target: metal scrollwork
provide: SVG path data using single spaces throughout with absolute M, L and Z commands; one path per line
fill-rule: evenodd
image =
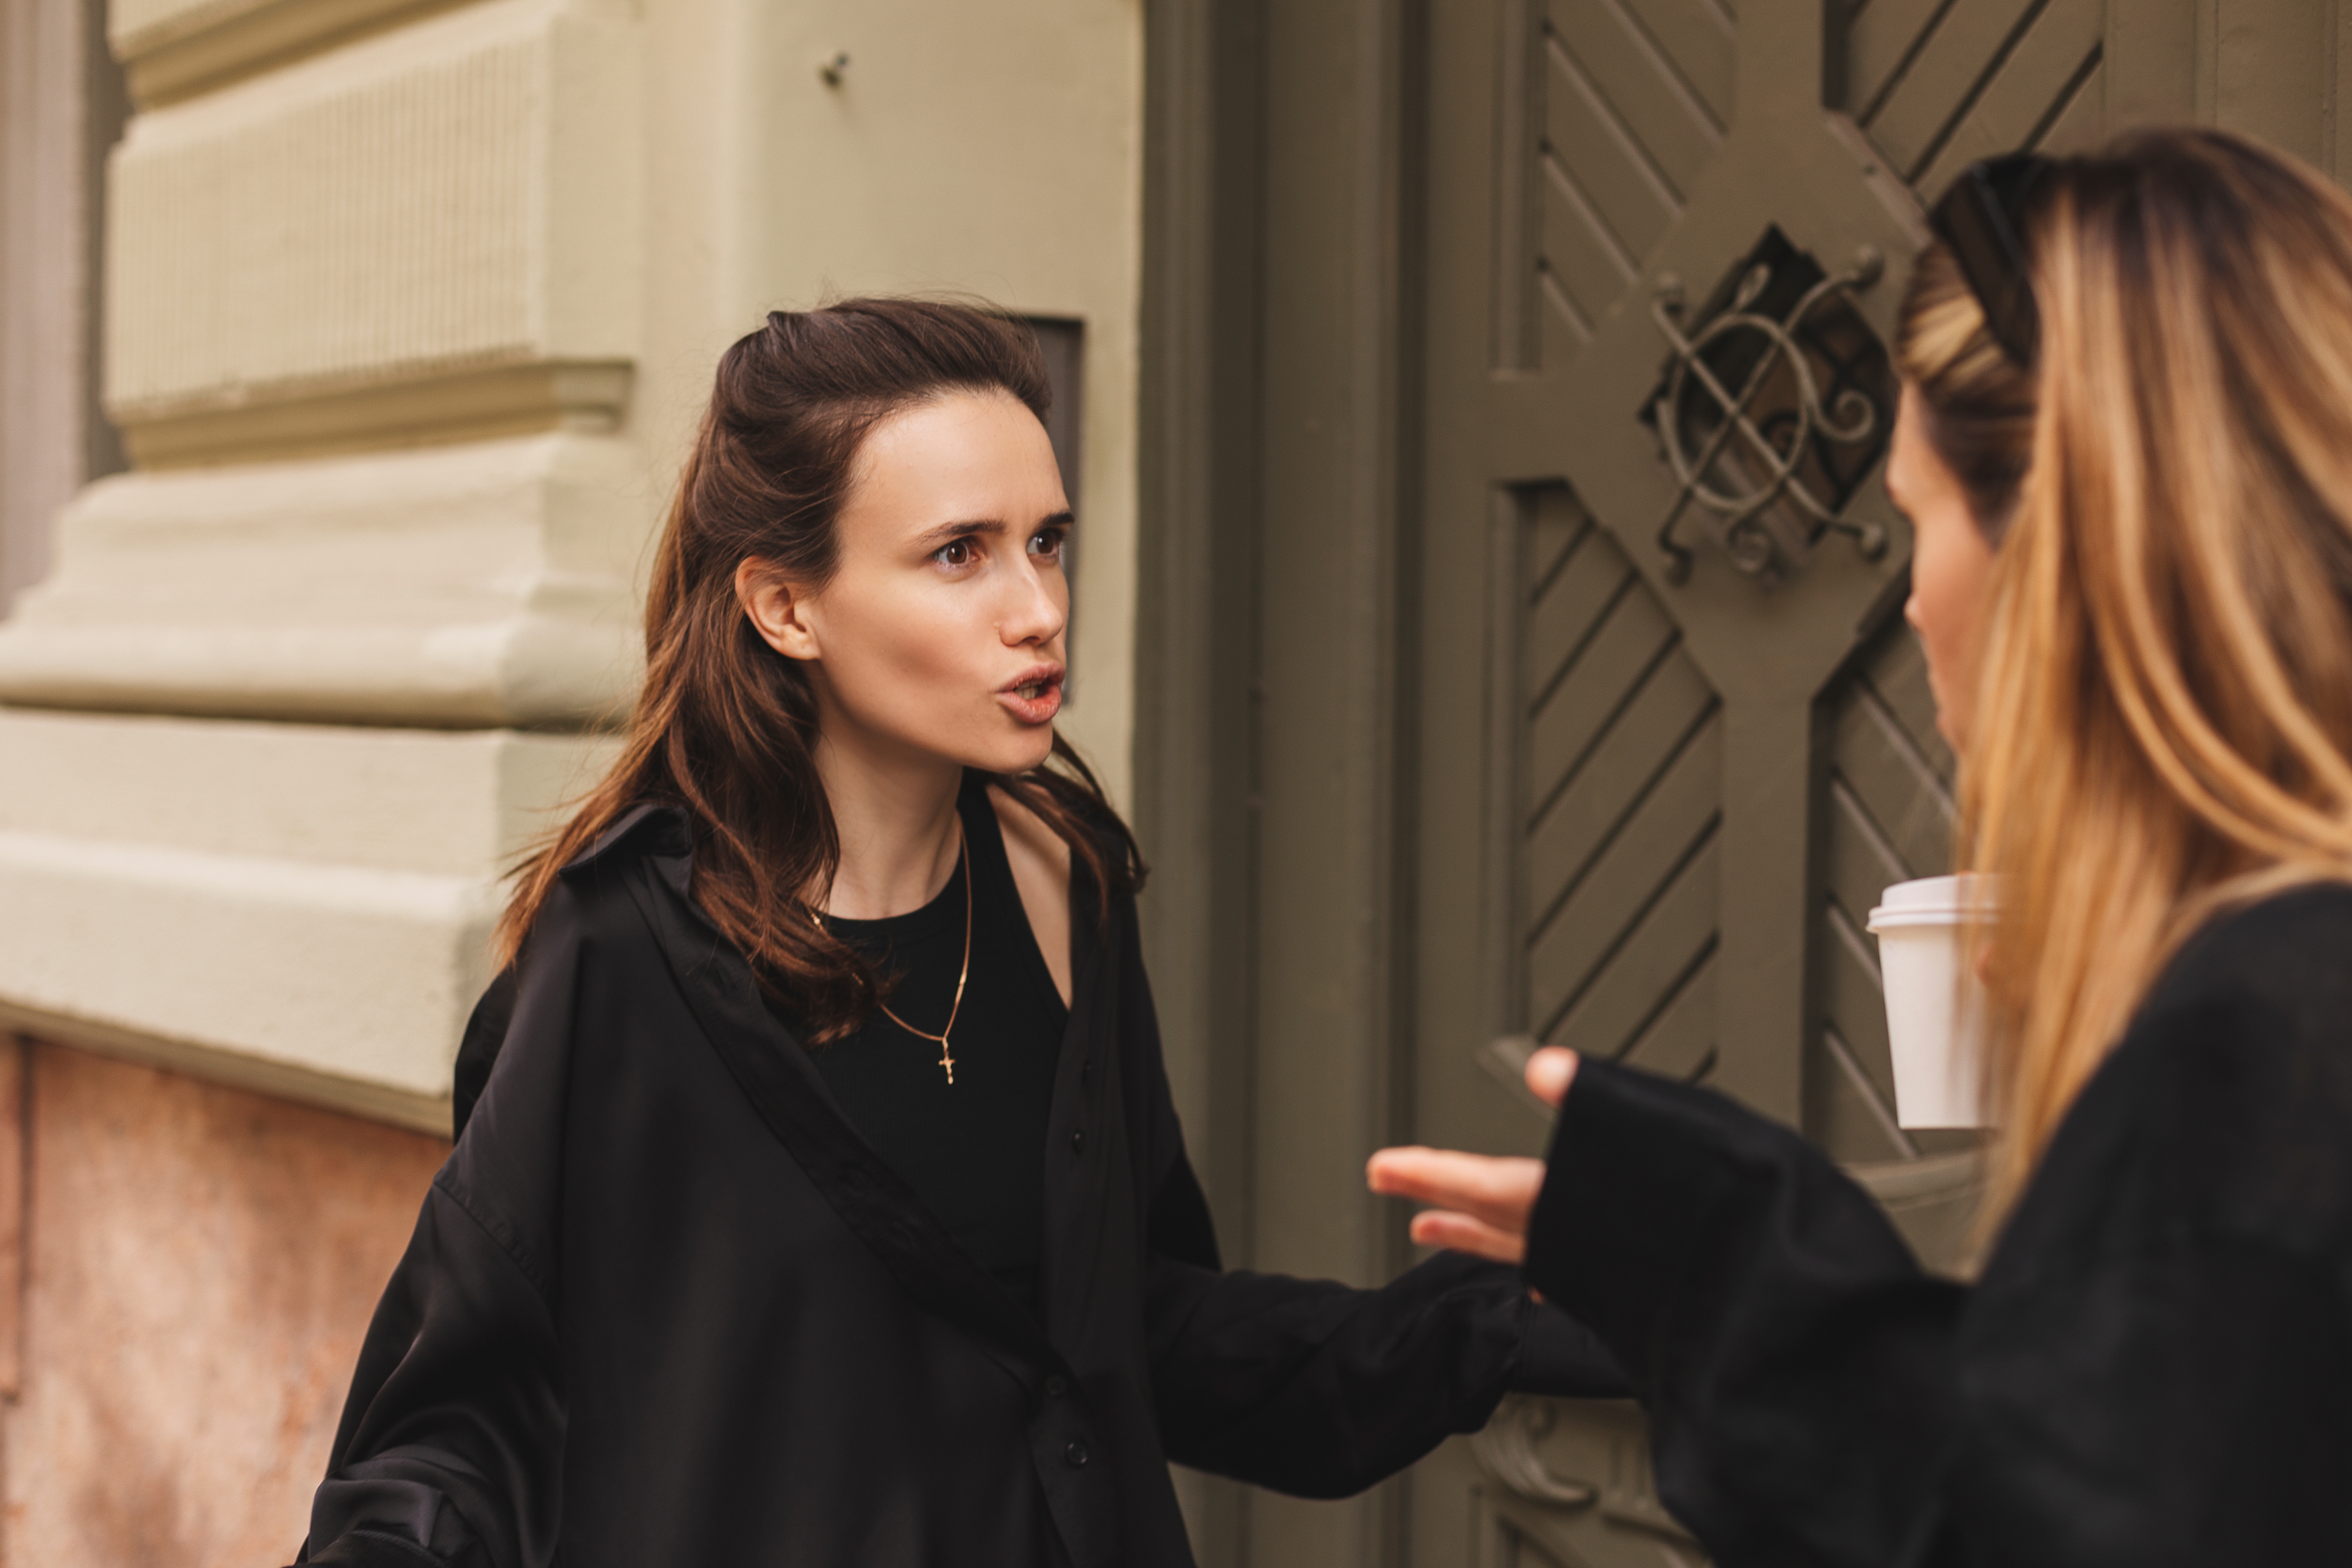
M 1530 1500 L 1563 1507 L 1582 1507 L 1596 1501 L 1600 1492 L 1596 1486 L 1559 1477 L 1549 1468 L 1537 1447 L 1541 1439 L 1549 1433 L 1557 1418 L 1550 1405 L 1540 1400 L 1513 1394 L 1506 1397 L 1486 1426 L 1470 1439 L 1474 1456 L 1495 1479 Z
M 1825 303 L 1843 314 L 1844 336 L 1863 341 L 1876 381 L 1884 382 L 1884 352 L 1851 307 L 1851 296 L 1877 281 L 1884 261 L 1874 247 L 1864 247 L 1849 268 L 1828 277 L 1773 232 L 1750 258 L 1727 300 L 1686 333 L 1683 289 L 1672 275 L 1659 280 L 1651 314 L 1674 352 L 1644 420 L 1654 426 L 1677 491 L 1655 534 L 1672 582 L 1687 579 L 1694 552 L 1675 532 L 1692 501 L 1720 517 L 1723 552 L 1738 570 L 1751 576 L 1772 576 L 1790 553 L 1789 533 L 1804 548 L 1832 531 L 1851 538 L 1864 560 L 1879 560 L 1889 545 L 1883 524 L 1843 516 L 1843 494 L 1818 494 L 1807 474 L 1820 479 L 1828 450 L 1841 447 L 1874 462 L 1893 413 L 1860 384 L 1834 384 L 1823 398 L 1819 326 Z M 1785 296 L 1792 284 L 1791 263 L 1814 279 L 1783 310 L 1769 310 L 1767 295 Z M 1783 503 L 1796 512 L 1796 529 L 1777 539 L 1766 514 Z M 1695 386 L 1703 395 L 1696 432 L 1685 401 Z M 1772 405 L 1759 421 L 1754 406 L 1769 387 Z M 1734 374 L 1746 361 L 1736 393 L 1717 371 Z M 1840 380 L 1850 366 L 1836 364 Z

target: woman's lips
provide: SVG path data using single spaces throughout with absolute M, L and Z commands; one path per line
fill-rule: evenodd
M 1024 723 L 1038 724 L 1048 722 L 1057 714 L 1062 702 L 1063 671 L 1055 669 L 1034 673 L 1021 682 L 1000 689 L 996 694 L 998 701 Z

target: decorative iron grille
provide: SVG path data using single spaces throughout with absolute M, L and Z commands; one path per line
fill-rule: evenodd
M 1681 283 L 1670 275 L 1659 281 L 1651 313 L 1672 350 L 1639 418 L 1652 428 L 1676 482 L 1675 496 L 1654 536 L 1675 583 L 1688 578 L 1695 552 L 1678 531 L 1694 505 L 1715 519 L 1714 537 L 1738 571 L 1769 581 L 1805 563 L 1828 532 L 1845 533 L 1866 559 L 1879 559 L 1889 542 L 1883 524 L 1845 516 L 1849 504 L 1884 453 L 1894 420 L 1897 384 L 1885 348 L 1854 306 L 1851 295 L 1875 283 L 1884 267 L 1876 249 L 1864 247 L 1848 269 L 1832 276 L 1775 227 L 1727 276 L 1687 327 Z

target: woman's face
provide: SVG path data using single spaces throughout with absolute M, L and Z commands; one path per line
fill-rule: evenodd
M 1927 433 L 1918 393 L 1908 384 L 1904 385 L 1886 470 L 1888 495 L 1913 523 L 1915 542 L 1906 616 L 1919 637 L 1927 657 L 1940 731 L 1956 751 L 1966 750 L 1980 656 L 1979 636 L 1988 601 L 1993 554 L 1969 508 L 1962 484 L 1936 452 Z
M 807 663 L 819 700 L 824 742 L 873 758 L 946 762 L 998 773 L 1019 773 L 1045 760 L 1062 699 L 1068 599 L 1063 549 L 1072 522 L 1054 453 L 1041 423 L 1020 401 L 1002 393 L 950 393 L 886 418 L 868 434 L 855 462 L 848 498 L 837 515 L 837 572 L 813 595 L 739 574 L 745 606 L 772 647 Z

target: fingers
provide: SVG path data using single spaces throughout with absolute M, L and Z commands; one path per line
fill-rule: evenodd
M 1405 1197 L 1469 1215 L 1508 1234 L 1523 1234 L 1544 1178 L 1544 1163 L 1532 1159 L 1487 1157 L 1447 1151 L 1415 1147 L 1383 1150 L 1373 1155 L 1367 1168 L 1368 1184 L 1375 1193 Z
M 1574 1051 L 1560 1047 L 1544 1047 L 1532 1053 L 1524 1068 L 1524 1079 L 1529 1089 L 1547 1103 L 1556 1108 L 1560 1104 L 1572 1082 L 1579 1065 L 1579 1058 Z
M 1412 1240 L 1420 1245 L 1458 1250 L 1499 1262 L 1516 1264 L 1523 1262 L 1526 1249 L 1524 1236 L 1500 1229 L 1474 1216 L 1441 1210 L 1429 1210 L 1416 1215 L 1411 1225 Z

